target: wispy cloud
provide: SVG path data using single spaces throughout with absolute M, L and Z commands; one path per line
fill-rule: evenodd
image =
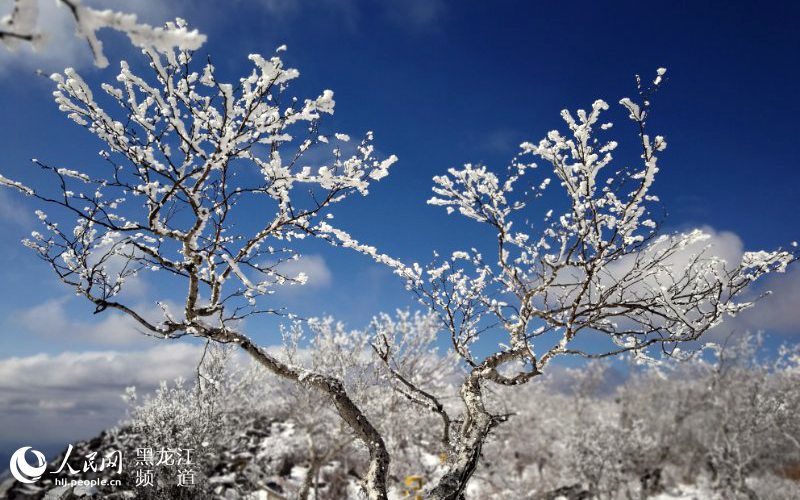
M 501 153 L 510 156 L 516 154 L 519 150 L 519 145 L 525 138 L 524 134 L 511 129 L 500 129 L 487 133 L 485 136 L 473 138 L 473 142 L 479 150 L 495 153 Z
M 19 226 L 29 228 L 34 226 L 34 218 L 28 210 L 23 209 L 13 195 L 17 193 L 9 194 L 7 190 L 2 190 L 0 193 L 0 220 L 14 224 Z
M 286 20 L 296 18 L 313 11 L 324 11 L 335 14 L 345 25 L 354 30 L 367 20 L 367 10 L 377 9 L 378 13 L 400 27 L 414 31 L 427 31 L 435 27 L 447 11 L 444 0 L 415 0 L 393 1 L 371 0 L 260 0 L 260 5 L 270 15 L 280 20 Z
M 446 6 L 443 0 L 408 0 L 404 1 L 398 1 L 380 2 L 389 18 L 396 23 L 401 26 L 417 30 L 429 30 L 435 28 L 446 12 Z

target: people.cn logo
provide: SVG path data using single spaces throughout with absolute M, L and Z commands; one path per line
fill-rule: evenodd
M 47 465 L 43 454 L 29 446 L 18 449 L 11 457 L 10 462 L 10 471 L 14 478 L 23 483 L 34 483 L 41 477 L 45 470 Z M 37 464 L 33 465 L 29 464 L 25 456 L 28 449 L 35 456 Z

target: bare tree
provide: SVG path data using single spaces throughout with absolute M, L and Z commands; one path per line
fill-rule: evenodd
M 102 42 L 96 35 L 99 30 L 106 28 L 124 33 L 135 46 L 167 52 L 174 48 L 180 48 L 188 50 L 197 50 L 205 41 L 206 37 L 195 30 L 189 31 L 183 21 L 179 19 L 175 22 L 170 22 L 163 28 L 139 23 L 135 14 L 108 10 L 98 10 L 82 4 L 81 0 L 57 0 L 52 7 L 60 6 L 66 8 L 75 22 L 76 36 L 86 41 L 92 53 L 95 63 L 99 67 L 108 67 L 108 60 L 105 55 Z M 46 41 L 48 34 L 40 31 L 37 26 L 40 17 L 39 0 L 14 0 L 11 12 L 0 20 L 0 42 L 7 48 L 12 50 L 21 44 L 29 44 L 38 49 L 42 43 Z

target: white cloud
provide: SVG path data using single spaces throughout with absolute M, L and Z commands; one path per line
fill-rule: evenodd
M 752 307 L 734 317 L 728 317 L 707 336 L 707 340 L 718 338 L 732 331 L 756 331 L 763 330 L 770 333 L 800 334 L 800 313 L 800 270 L 796 266 L 784 274 L 771 274 L 758 281 L 743 295 L 743 299 L 749 300 L 768 291 L 773 293 L 760 300 Z M 745 249 L 741 238 L 733 232 L 716 230 L 707 226 L 700 229 L 709 235 L 709 239 L 689 246 L 668 261 L 677 271 L 687 266 L 692 255 L 708 245 L 708 255 L 714 255 L 725 260 L 727 267 L 731 268 L 739 264 Z
M 769 290 L 774 293 L 758 301 L 751 307 L 735 317 L 725 316 L 723 321 L 704 336 L 707 341 L 718 340 L 731 332 L 754 331 L 764 330 L 769 333 L 800 334 L 800 322 L 798 322 L 800 306 L 800 269 L 791 269 L 786 274 L 771 274 L 754 283 L 736 300 L 749 301 Z M 681 249 L 664 261 L 664 265 L 672 270 L 675 275 L 680 275 L 689 265 L 694 256 L 703 250 L 707 256 L 715 256 L 723 260 L 726 269 L 732 269 L 739 265 L 745 250 L 743 242 L 737 234 L 727 231 L 719 231 L 706 226 L 699 229 L 709 237 L 696 242 Z M 630 255 L 608 266 L 608 275 L 604 277 L 609 283 L 620 279 L 630 271 L 635 260 L 635 255 Z M 661 286 L 653 277 L 635 282 L 626 289 L 631 297 L 651 295 L 651 290 L 657 290 Z M 572 283 L 575 279 L 565 274 L 561 280 Z M 621 318 L 615 318 L 619 324 L 628 324 Z M 562 297 L 554 297 L 553 300 L 562 300 Z
M 68 352 L 53 355 L 47 354 L 38 354 L 26 357 L 13 357 L 0 360 L 0 389 L 7 391 L 35 392 L 40 390 L 63 391 L 106 386 L 123 387 L 133 385 L 145 387 L 155 387 L 161 380 L 171 380 L 181 376 L 189 376 L 199 360 L 203 347 L 173 340 L 143 351 L 126 352 L 113 350 L 109 351 Z
M 260 4 L 269 14 L 280 17 L 293 16 L 299 14 L 303 8 L 322 5 L 326 8 L 334 9 L 348 16 L 354 15 L 357 10 L 357 0 L 319 0 L 315 2 L 311 2 L 300 0 L 261 0 Z
M 86 41 L 75 34 L 75 24 L 68 10 L 56 0 L 39 0 L 38 30 L 45 38 L 35 47 L 28 43 L 21 43 L 15 50 L 0 49 L 0 75 L 23 70 L 31 71 L 42 70 L 46 73 L 62 70 L 66 67 L 86 67 L 92 65 L 92 56 Z M 445 13 L 446 5 L 443 0 L 406 0 L 402 2 L 387 2 L 371 0 L 261 0 L 257 3 L 269 15 L 282 21 L 297 18 L 310 10 L 321 11 L 328 16 L 332 15 L 338 18 L 338 24 L 346 26 L 353 30 L 368 20 L 366 10 L 375 6 L 383 17 L 403 28 L 412 31 L 425 31 L 435 27 Z M 110 9 L 136 14 L 141 22 L 157 26 L 178 16 L 187 17 L 191 25 L 193 16 L 191 10 L 196 8 L 195 4 L 182 0 L 165 1 L 157 0 L 87 0 L 88 5 L 101 9 Z M 12 2 L 3 2 L 0 17 L 10 12 Z M 112 40 L 108 33 L 101 33 L 101 39 Z
M 749 300 L 769 291 L 771 294 L 756 302 L 754 306 L 734 317 L 726 317 L 721 325 L 715 328 L 711 336 L 713 337 L 733 331 L 756 331 L 763 330 L 770 333 L 796 334 L 800 333 L 800 282 L 800 269 L 795 265 L 786 273 L 768 275 L 755 283 L 743 296 L 744 300 Z M 712 237 L 704 243 L 710 245 L 709 254 L 715 255 L 725 260 L 729 267 L 738 265 L 745 250 L 741 238 L 734 233 L 726 231 L 717 231 L 709 227 L 703 227 L 702 230 Z M 691 248 L 676 257 L 674 265 L 685 266 L 689 255 L 699 249 L 699 245 L 695 248 Z
M 0 360 L 0 427 L 7 438 L 12 437 L 22 445 L 26 442 L 63 442 L 64 446 L 75 439 L 88 437 L 114 424 L 124 415 L 125 404 L 121 396 L 127 386 L 136 386 L 140 393 L 150 392 L 163 380 L 173 380 L 178 377 L 191 378 L 202 354 L 202 346 L 173 341 L 143 351 L 129 352 L 112 351 L 68 352 L 55 355 L 41 354 L 25 357 L 14 357 Z
M 58 7 L 55 1 L 49 0 L 39 0 L 39 16 L 37 30 L 44 35 L 44 40 L 35 47 L 30 44 L 21 44 L 13 50 L 0 50 L 0 68 L 4 70 L 15 68 L 53 70 L 59 70 L 68 65 L 82 66 L 91 62 L 91 55 L 88 46 L 76 37 L 74 24 L 67 9 Z
M 324 258 L 320 255 L 315 255 L 303 255 L 298 260 L 286 262 L 278 266 L 280 272 L 290 277 L 294 277 L 303 272 L 308 278 L 306 284 L 300 287 L 294 285 L 283 287 L 282 291 L 287 290 L 297 291 L 303 289 L 318 289 L 325 288 L 331 285 L 332 281 L 332 274 Z
M 706 226 L 699 229 L 709 237 L 687 246 L 664 261 L 666 265 L 678 273 L 688 266 L 694 255 L 705 249 L 706 255 L 715 256 L 724 260 L 727 267 L 732 268 L 739 264 L 744 250 L 742 240 L 734 233 L 727 231 L 717 231 L 710 227 Z M 634 257 L 624 258 L 608 267 L 611 276 L 618 278 L 627 274 L 633 265 Z M 640 286 L 654 287 L 655 283 L 640 283 Z
M 20 310 L 9 318 L 9 323 L 26 333 L 34 335 L 46 341 L 68 346 L 78 344 L 85 348 L 98 348 L 128 346 L 144 347 L 156 342 L 139 323 L 126 314 L 110 308 L 96 315 L 92 314 L 94 306 L 83 298 L 70 296 L 45 300 L 29 308 Z M 289 284 L 277 287 L 277 291 L 287 301 L 301 299 L 310 293 L 329 288 L 333 281 L 333 274 L 322 255 L 304 255 L 297 260 L 280 264 L 278 268 L 285 276 L 296 277 L 302 272 L 309 278 L 304 285 Z M 126 303 L 153 324 L 164 320 L 163 311 L 152 302 L 156 297 L 148 296 L 148 291 L 155 289 L 155 284 L 151 287 L 139 279 L 126 280 Z M 183 306 L 163 297 L 161 301 L 175 317 L 181 318 Z
M 68 312 L 69 297 L 45 301 L 29 309 L 19 312 L 12 321 L 28 332 L 45 338 L 62 340 L 66 343 L 81 341 L 101 345 L 120 346 L 146 342 L 149 338 L 140 333 L 142 329 L 134 320 L 120 312 L 108 310 L 94 317 L 96 321 L 88 321 L 76 319 Z M 80 310 L 85 313 L 84 317 L 88 316 L 92 305 L 84 301 Z
M 768 277 L 757 287 L 756 292 L 761 293 L 769 290 L 771 294 L 761 299 L 751 308 L 746 310 L 736 317 L 729 320 L 724 326 L 728 329 L 758 331 L 762 330 L 772 333 L 795 335 L 800 335 L 800 270 L 795 264 L 787 273 Z
M 687 245 L 661 260 L 661 268 L 668 269 L 671 274 L 680 276 L 696 255 L 702 252 L 709 257 L 714 256 L 723 260 L 726 268 L 733 268 L 740 263 L 743 252 L 743 245 L 741 240 L 736 234 L 725 231 L 717 231 L 709 227 L 699 228 L 706 237 Z M 632 253 L 624 256 L 604 267 L 601 281 L 606 285 L 610 285 L 628 276 L 640 260 L 647 260 L 665 248 L 665 243 L 656 242 L 637 253 Z M 652 295 L 652 290 L 659 290 L 660 286 L 654 275 L 648 275 L 644 278 L 638 279 L 625 285 L 625 295 L 632 298 Z M 559 273 L 556 283 L 573 284 L 582 280 L 583 272 L 580 268 L 568 268 Z M 579 292 L 575 285 L 566 286 L 564 291 L 552 296 L 553 303 L 563 301 L 566 293 L 567 298 Z

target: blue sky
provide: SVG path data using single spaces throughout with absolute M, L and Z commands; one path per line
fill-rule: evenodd
M 796 2 L 572 2 L 568 5 L 520 1 L 238 0 L 224 3 L 142 0 L 128 3 L 112 1 L 154 23 L 179 14 L 209 37 L 201 52 L 208 52 L 220 72 L 232 81 L 249 70 L 248 53 L 270 54 L 279 44 L 289 45 L 284 60 L 302 73 L 293 89 L 298 96 L 311 97 L 328 87 L 336 92 L 337 113 L 328 124 L 355 137 L 374 129 L 378 148 L 401 158 L 389 177 L 371 189 L 370 197 L 348 201 L 336 219 L 359 239 L 405 261 L 427 261 L 434 249 L 445 252 L 471 244 L 472 226 L 424 203 L 430 195 L 431 177 L 465 162 L 483 162 L 501 169 L 525 140 L 535 141 L 560 124 L 559 110 L 590 106 L 597 97 L 612 103 L 634 92 L 634 73 L 650 78 L 658 67 L 667 67 L 669 80 L 657 96 L 650 127 L 669 141 L 654 190 L 664 202 L 667 228 L 708 227 L 722 251 L 769 249 L 800 239 L 796 205 L 800 175 L 796 144 L 800 131 L 798 95 L 800 38 L 795 26 L 800 10 Z M 90 307 L 71 296 L 19 241 L 36 226 L 31 203 L 10 193 L 0 193 L 0 247 L 8 263 L 0 269 L 0 365 L 10 357 L 27 358 L 30 371 L 62 369 L 68 379 L 78 360 L 52 357 L 64 352 L 136 352 L 153 347 L 150 342 L 120 331 L 127 327 L 117 318 L 92 316 Z M 72 64 L 92 83 L 114 78 L 120 57 L 138 58 L 113 32 L 104 36 L 112 64 L 106 71 L 92 67 L 88 51 L 54 15 L 45 21 L 56 30 L 56 42 L 44 56 L 23 52 L 0 55 L 0 147 L 4 153 L 0 171 L 9 178 L 33 179 L 32 156 L 64 167 L 98 161 L 99 142 L 59 114 L 50 97 L 52 82 L 33 73 L 38 67 L 50 72 Z M 302 314 L 331 314 L 355 326 L 363 325 L 375 312 L 413 304 L 399 281 L 364 257 L 310 245 L 313 271 L 310 287 L 277 297 Z M 795 313 L 800 303 L 800 274 L 796 270 L 768 283 L 777 294 L 730 328 L 766 328 L 775 340 L 797 342 L 800 326 Z M 30 395 L 0 387 L 0 400 L 20 405 L 0 411 L 5 443 L 14 432 L 34 436 L 43 422 L 14 430 L 45 397 L 70 398 L 69 388 L 59 392 L 44 384 Z M 88 425 L 76 425 L 86 412 L 77 404 L 72 412 L 51 412 L 70 440 L 120 415 L 119 405 L 98 406 Z M 616 135 L 632 137 L 618 113 Z M 275 334 L 253 332 L 262 343 L 275 343 Z M 156 282 L 147 282 L 142 297 L 159 288 Z M 111 361 L 97 363 L 98 381 Z M 155 383 L 153 378 L 137 380 L 144 385 Z M 158 374 L 179 375 L 179 368 Z M 59 441 L 58 432 L 46 439 Z

